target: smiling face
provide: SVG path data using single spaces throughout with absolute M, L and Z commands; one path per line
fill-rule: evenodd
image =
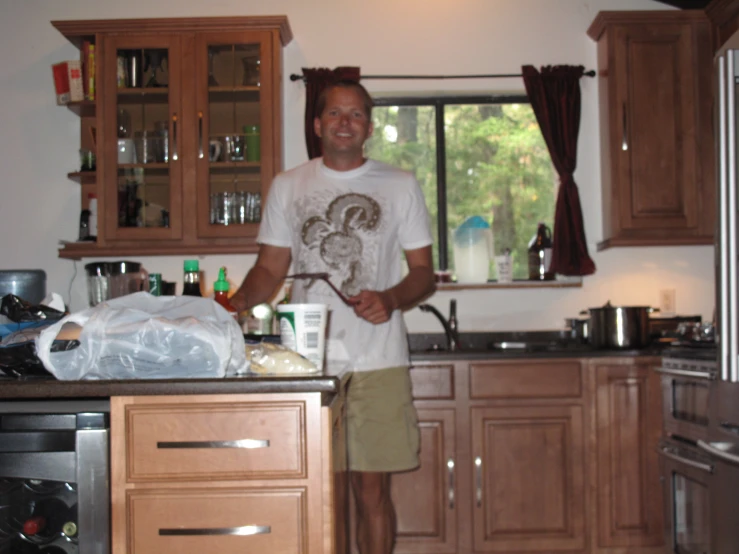
M 314 128 L 316 135 L 320 137 L 322 143 L 324 164 L 329 168 L 346 171 L 360 166 L 364 163 L 363 148 L 364 142 L 371 136 L 373 127 L 362 96 L 356 89 L 348 87 L 335 87 L 327 91 L 325 107 L 320 116 L 314 119 Z

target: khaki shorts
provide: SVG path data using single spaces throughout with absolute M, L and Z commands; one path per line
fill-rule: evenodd
M 379 370 L 354 372 L 348 385 L 347 398 L 347 436 L 349 467 L 351 471 L 376 472 L 395 472 L 413 469 L 419 466 L 419 454 L 420 437 L 417 414 L 412 402 L 412 393 L 408 367 L 396 367 Z

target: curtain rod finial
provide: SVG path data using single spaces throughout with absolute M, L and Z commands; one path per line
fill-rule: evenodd
M 304 78 L 303 76 L 296 74 L 291 74 L 290 76 L 290 80 L 293 81 L 303 80 Z
M 594 70 L 584 71 L 584 76 L 593 77 L 597 76 L 596 75 L 596 71 Z

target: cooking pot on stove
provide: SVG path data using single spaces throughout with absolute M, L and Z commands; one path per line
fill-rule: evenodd
M 589 309 L 590 318 L 589 327 L 589 341 L 595 348 L 606 349 L 637 349 L 647 347 L 650 341 L 649 330 L 649 314 L 659 310 L 655 308 L 640 306 L 612 306 L 609 300 L 603 307 Z

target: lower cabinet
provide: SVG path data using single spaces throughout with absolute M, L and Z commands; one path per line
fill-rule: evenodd
M 581 406 L 562 406 L 472 408 L 472 448 L 474 471 L 473 552 L 520 552 L 582 551 L 585 547 L 584 502 L 583 414 Z
M 592 359 L 588 365 L 588 372 L 594 377 L 591 390 L 595 431 L 595 448 L 592 454 L 593 480 L 598 491 L 596 511 L 597 517 L 593 524 L 598 546 L 604 552 L 663 553 L 663 518 L 662 489 L 657 448 L 662 429 L 660 377 L 652 368 L 659 365 L 659 358 L 645 358 L 633 360 L 619 360 L 614 358 L 605 360 Z
M 336 397 L 330 406 L 322 406 L 321 393 L 308 393 L 115 397 L 111 399 L 111 452 L 112 554 L 160 554 L 166 552 L 214 552 L 225 553 L 262 552 L 316 554 L 340 554 L 346 551 L 346 474 L 341 397 Z
M 421 427 L 421 465 L 418 470 L 392 476 L 392 489 L 396 510 L 398 535 L 395 553 L 465 554 L 474 552 L 509 553 L 657 554 L 662 552 L 660 486 L 655 449 L 661 427 L 659 382 L 652 369 L 658 358 L 615 358 L 461 361 L 447 364 L 418 363 L 410 370 Z
M 419 470 L 395 474 L 392 478 L 392 490 L 397 519 L 397 534 L 396 553 L 442 554 L 456 551 L 457 539 L 456 515 L 458 506 L 456 475 L 455 410 L 450 408 L 418 409 L 421 438 L 421 464 Z

